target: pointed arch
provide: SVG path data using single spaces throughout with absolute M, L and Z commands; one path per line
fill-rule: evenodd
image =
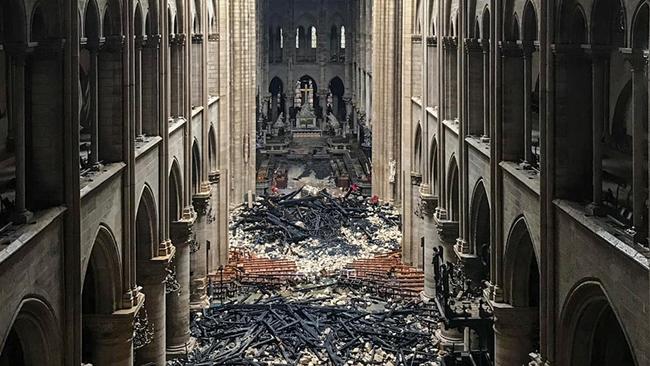
M 192 145 L 191 164 L 192 162 L 191 170 L 192 174 L 191 178 L 192 188 L 192 193 L 198 193 L 200 189 L 201 179 L 201 158 L 199 146 L 198 142 L 195 138 Z
M 100 16 L 99 11 L 96 0 L 88 0 L 84 14 L 84 25 L 85 37 L 89 40 L 98 41 L 100 34 L 101 25 L 100 22 Z
M 171 223 L 177 221 L 181 218 L 182 210 L 182 200 L 183 184 L 182 173 L 178 161 L 175 157 L 172 162 L 169 174 L 169 219 Z
M 538 38 L 538 27 L 537 14 L 532 0 L 529 0 L 524 7 L 523 18 L 523 30 L 522 34 L 525 41 L 536 41 Z
M 119 247 L 111 230 L 106 225 L 100 225 L 97 231 L 86 267 L 82 269 L 82 312 L 85 314 L 110 314 L 117 310 L 119 306 L 121 291 L 121 259 Z
M 141 194 L 137 208 L 136 221 L 136 257 L 138 261 L 148 260 L 158 255 L 158 219 L 157 214 L 158 212 L 154 194 L 149 185 L 145 184 Z
M 479 179 L 474 188 L 470 205 L 470 244 L 477 256 L 481 259 L 483 266 L 484 274 L 488 273 L 490 266 L 490 249 L 491 245 L 490 238 L 491 233 L 490 216 L 490 209 L 489 197 L 483 179 Z
M 133 20 L 134 24 L 134 32 L 135 36 L 143 36 L 145 33 L 145 22 L 142 8 L 140 2 L 138 1 L 136 5 L 136 7 Z
M 414 148 L 414 154 L 413 158 L 414 166 L 414 171 L 418 173 L 422 173 L 423 149 L 422 124 L 421 121 L 418 121 L 414 136 L 413 144 Z
M 482 18 L 482 22 L 481 36 L 483 40 L 489 40 L 491 36 L 491 30 L 490 26 L 491 22 L 490 13 L 489 7 L 486 6 L 483 11 Z
M 45 40 L 48 36 L 48 29 L 45 16 L 44 15 L 42 7 L 39 2 L 33 7 L 30 25 L 30 40 L 33 42 L 37 42 Z
M 447 177 L 447 190 L 449 193 L 448 202 L 447 206 L 449 217 L 452 221 L 460 221 L 460 181 L 458 165 L 456 159 L 455 155 L 452 155 L 450 159 L 448 164 Z
M 211 124 L 209 129 L 208 138 L 208 159 L 209 173 L 216 172 L 218 170 L 217 157 L 217 151 L 216 134 L 215 130 L 214 125 Z
M 626 10 L 624 5 L 621 0 L 596 0 L 592 8 L 591 25 L 591 44 L 612 45 L 618 47 L 624 47 L 627 24 L 626 17 Z
M 0 27 L 3 42 L 20 42 L 25 43 L 27 40 L 27 32 L 28 26 L 24 4 L 24 2 L 20 0 L 5 0 L 0 7 L 2 14 L 2 23 Z
M 644 50 L 648 49 L 649 27 L 650 5 L 644 1 L 639 7 L 635 13 L 633 18 L 632 31 L 632 43 L 631 41 L 632 48 L 640 50 Z
M 432 192 L 436 197 L 438 194 L 438 183 L 439 179 L 437 158 L 438 156 L 438 146 L 436 138 L 434 137 L 431 142 L 429 151 L 430 155 L 429 164 L 429 172 L 431 176 L 430 180 L 432 185 L 431 188 Z
M 623 325 L 617 312 L 612 305 L 603 285 L 596 279 L 587 278 L 580 282 L 570 291 L 562 308 L 560 316 L 559 341 L 560 348 L 558 364 L 581 366 L 593 365 L 593 360 L 599 360 L 599 364 L 608 365 L 639 365 L 632 350 L 629 334 Z
M 506 298 L 511 305 L 519 307 L 535 307 L 539 306 L 539 262 L 530 233 L 529 226 L 524 216 L 521 216 L 515 220 L 511 226 L 506 243 L 505 252 L 505 275 L 506 287 L 505 285 Z
M 63 364 L 63 357 L 61 350 L 63 346 L 61 343 L 62 335 L 53 309 L 45 300 L 34 297 L 29 297 L 22 300 L 14 317 L 8 333 L 0 341 L 0 364 L 32 366 L 45 365 L 56 365 Z

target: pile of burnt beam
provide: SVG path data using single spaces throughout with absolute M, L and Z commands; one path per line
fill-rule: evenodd
M 438 365 L 439 354 L 433 333 L 439 318 L 435 308 L 430 308 L 417 301 L 387 303 L 379 310 L 370 310 L 366 307 L 353 305 L 333 306 L 324 305 L 324 298 L 313 298 L 306 296 L 290 300 L 285 297 L 270 293 L 253 302 L 243 301 L 212 307 L 196 315 L 192 323 L 192 335 L 199 343 L 185 360 L 179 360 L 175 364 L 186 365 L 418 365 Z
M 334 197 L 324 189 L 316 194 L 301 196 L 302 188 L 287 195 L 264 197 L 256 203 L 252 209 L 244 210 L 230 227 L 234 231 L 241 226 L 244 232 L 255 233 L 257 243 L 267 243 L 277 241 L 288 243 L 295 243 L 310 238 L 331 241 L 340 240 L 340 228 L 349 226 L 352 222 L 367 235 L 368 240 L 372 240 L 373 224 L 365 219 L 372 215 L 377 215 L 386 226 L 397 226 L 399 222 L 399 217 L 386 207 L 373 203 L 361 196 L 354 194 L 351 189 L 344 197 Z

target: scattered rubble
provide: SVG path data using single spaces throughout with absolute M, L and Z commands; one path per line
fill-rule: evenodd
M 355 193 L 353 186 L 346 194 L 339 198 L 333 196 L 325 190 L 319 190 L 306 186 L 289 194 L 259 198 L 254 204 L 252 209 L 242 207 L 234 211 L 231 222 L 231 248 L 249 250 L 261 256 L 276 259 L 281 258 L 296 261 L 300 273 L 312 275 L 337 272 L 352 260 L 399 250 L 401 242 L 398 213 L 391 206 L 377 202 Z
M 418 299 L 404 300 L 392 299 L 384 300 L 367 294 L 364 289 L 352 289 L 336 281 L 329 280 L 289 287 L 280 287 L 273 290 L 263 286 L 254 292 L 241 295 L 235 299 L 222 305 L 214 305 L 203 313 L 196 314 L 192 323 L 192 333 L 199 345 L 191 351 L 186 360 L 173 361 L 170 365 L 401 365 L 439 365 L 439 357 L 443 355 L 438 349 L 435 332 L 439 319 L 437 309 L 433 304 L 425 305 Z

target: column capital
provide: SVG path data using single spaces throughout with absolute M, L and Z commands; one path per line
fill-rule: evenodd
M 417 210 L 424 216 L 429 217 L 434 217 L 438 203 L 438 198 L 432 194 L 428 193 L 420 192 L 420 197 Z
M 443 37 L 443 49 L 448 49 L 452 50 L 457 49 L 458 45 L 458 41 L 457 37 L 450 36 L 447 36 Z
M 188 219 L 182 219 L 178 221 L 175 221 L 170 224 L 170 232 L 171 240 L 176 247 L 189 244 L 193 237 L 193 226 L 196 220 L 196 214 L 190 218 Z
M 203 42 L 203 34 L 199 33 L 195 34 L 192 34 L 191 40 L 192 42 L 192 44 L 202 44 Z
M 491 42 L 490 39 L 483 38 L 481 39 L 480 40 L 480 44 L 484 53 L 489 53 L 490 51 L 490 46 Z
M 479 39 L 473 38 L 466 38 L 464 41 L 464 50 L 466 54 L 483 52 L 483 48 Z
M 623 48 L 619 50 L 624 57 L 626 61 L 630 64 L 632 72 L 639 71 L 643 70 L 647 65 L 648 61 L 648 55 L 647 51 L 631 48 Z
M 594 45 L 584 45 L 582 48 L 587 56 L 588 56 L 594 61 L 601 61 L 607 59 L 610 55 L 612 51 L 612 48 L 608 46 Z
M 146 35 L 143 35 L 139 36 L 134 36 L 134 45 L 136 50 L 142 50 L 146 45 L 148 38 Z
M 7 42 L 3 44 L 4 51 L 12 58 L 12 62 L 17 63 L 24 63 L 26 57 L 30 49 L 27 43 L 21 42 Z
M 218 170 L 214 171 L 211 171 L 208 175 L 208 179 L 211 184 L 218 184 L 220 181 L 221 172 Z
M 105 40 L 104 44 L 103 49 L 110 52 L 118 52 L 122 50 L 125 45 L 126 37 L 123 35 L 111 35 L 106 37 L 105 36 Z
M 148 36 L 146 42 L 145 47 L 148 48 L 157 49 L 160 47 L 162 39 L 162 35 L 160 34 L 155 34 Z
M 428 36 L 427 39 L 427 46 L 437 47 L 438 41 L 437 36 Z
M 518 41 L 517 43 L 521 49 L 524 58 L 530 58 L 535 51 L 537 51 L 537 47 L 535 43 L 532 41 Z
M 554 55 L 559 56 L 580 56 L 584 55 L 584 50 L 581 45 L 577 44 L 570 44 L 562 43 L 564 44 L 557 43 L 551 45 L 551 51 Z
M 498 46 L 502 57 L 506 58 L 517 57 L 523 57 L 523 51 L 519 44 L 515 41 L 501 41 Z
M 220 40 L 220 34 L 218 33 L 208 34 L 208 41 L 211 42 L 216 42 Z
M 171 46 L 175 46 L 180 47 L 184 46 L 186 42 L 186 36 L 183 32 L 178 34 L 170 34 L 169 39 L 169 43 Z
M 192 204 L 194 208 L 199 216 L 204 216 L 208 211 L 210 205 L 211 189 L 211 185 L 208 183 L 201 183 L 201 192 L 194 194 L 192 200 Z M 204 184 L 207 184 L 207 188 L 208 189 L 204 190 Z
M 420 44 L 422 41 L 422 35 L 418 34 L 413 34 L 411 37 L 411 39 L 412 43 L 416 44 Z

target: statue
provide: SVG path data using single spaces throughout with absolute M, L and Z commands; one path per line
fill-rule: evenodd
M 336 136 L 340 136 L 341 134 L 341 125 L 337 118 L 335 117 L 333 113 L 329 112 L 327 116 L 328 122 L 328 126 L 332 128 L 334 131 Z
M 396 181 L 396 161 L 394 160 L 390 160 L 389 165 L 389 182 L 391 183 L 395 183 Z

